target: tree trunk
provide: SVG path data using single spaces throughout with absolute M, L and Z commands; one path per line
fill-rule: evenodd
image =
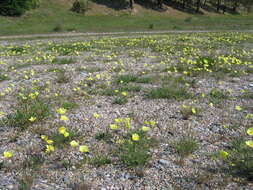
M 130 3 L 130 8 L 133 9 L 134 8 L 133 4 L 134 6 L 134 0 L 130 0 L 129 5 Z
M 161 10 L 163 5 L 163 0 L 158 0 L 158 6 Z
M 238 4 L 237 0 L 234 0 L 233 8 L 233 12 L 236 12 L 236 7 L 237 9 Z
M 217 12 L 219 12 L 221 4 L 221 0 L 217 0 Z
M 200 1 L 202 0 L 197 0 L 196 11 L 198 13 L 200 8 L 201 2 Z

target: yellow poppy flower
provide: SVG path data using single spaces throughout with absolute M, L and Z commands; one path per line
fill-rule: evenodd
M 13 157 L 13 153 L 9 151 L 7 151 L 3 153 L 3 155 L 5 158 L 9 158 Z
M 253 127 L 251 129 L 250 127 L 247 131 L 248 136 L 249 135 L 253 135 Z
M 138 134 L 134 133 L 133 135 L 132 133 L 132 140 L 135 141 L 139 141 L 140 140 L 140 136 Z
M 29 120 L 30 122 L 34 122 L 36 119 L 36 117 L 30 117 Z
M 250 141 L 245 141 L 245 144 L 252 148 L 253 148 L 253 141 L 249 140 Z
M 60 120 L 64 121 L 68 121 L 69 119 L 67 116 L 63 115 L 62 115 L 60 119 Z
M 83 145 L 79 147 L 79 151 L 85 153 L 89 152 L 89 150 L 88 146 L 84 145 Z
M 79 144 L 77 141 L 73 140 L 70 142 L 70 145 L 73 147 L 77 147 Z

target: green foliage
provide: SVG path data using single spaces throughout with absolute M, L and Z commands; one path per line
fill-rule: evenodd
M 165 86 L 158 88 L 152 89 L 147 93 L 147 97 L 153 99 L 171 99 L 182 100 L 187 99 L 191 97 L 191 95 L 187 90 L 185 87 L 172 85 L 173 86 Z
M 68 83 L 70 81 L 69 76 L 66 75 L 66 71 L 59 71 L 61 72 L 57 72 L 57 77 L 56 82 L 59 83 Z
M 65 145 L 69 144 L 71 141 L 72 140 L 78 135 L 76 134 L 75 133 L 70 131 L 69 134 L 68 138 L 67 136 L 66 138 L 63 134 L 55 133 L 49 138 L 52 139 L 54 143 L 54 146 L 60 148 L 64 146 Z
M 63 65 L 66 64 L 71 64 L 75 62 L 75 59 L 71 58 L 57 58 L 53 59 L 52 63 L 55 64 Z
M 0 126 L 4 126 L 17 127 L 24 129 L 28 126 L 32 124 L 32 122 L 28 120 L 32 117 L 34 117 L 36 118 L 35 122 L 42 120 L 48 116 L 49 116 L 50 112 L 48 104 L 47 104 L 41 100 L 37 99 L 36 100 L 28 101 L 21 102 L 17 107 L 15 112 L 11 114 L 9 114 L 4 118 L 0 120 Z
M 223 90 L 220 90 L 216 88 L 214 88 L 210 91 L 209 96 L 209 100 L 214 104 L 219 104 L 223 102 L 221 101 L 223 101 L 228 98 L 229 98 L 228 94 L 229 93 Z
M 227 171 L 234 176 L 237 176 L 242 177 L 250 181 L 253 181 L 253 148 L 250 147 L 245 144 L 245 139 L 243 138 L 238 138 L 232 142 L 232 146 L 230 150 L 228 150 L 228 155 L 227 159 L 223 159 L 226 164 L 228 170 Z
M 140 166 L 143 167 L 146 165 L 151 158 L 151 154 L 150 154 L 149 150 L 153 145 L 154 147 L 154 139 L 150 138 L 148 138 L 146 134 L 143 132 L 139 131 L 137 132 L 140 137 L 140 140 L 138 141 L 134 141 L 134 142 L 130 140 L 128 142 L 127 140 L 123 143 L 119 145 L 119 155 L 122 162 L 122 163 L 131 168 L 138 167 Z
M 63 108 L 68 110 L 77 108 L 78 106 L 78 104 L 74 102 L 66 101 L 67 102 L 63 102 L 62 105 Z
M 118 98 L 117 96 L 113 102 L 115 104 L 117 104 L 122 105 L 127 103 L 128 101 L 127 97 L 123 96 L 118 96 Z
M 29 10 L 35 8 L 39 5 L 39 0 L 6 0 L 2 2 L 0 2 L 0 14 L 4 16 L 19 16 L 25 13 L 26 10 Z
M 73 4 L 72 9 L 71 7 L 71 11 L 78 13 L 84 14 L 88 9 L 88 0 L 76 0 Z
M 191 154 L 198 149 L 199 146 L 196 140 L 192 137 L 184 137 L 180 139 L 174 143 L 174 147 L 177 152 L 182 158 L 186 157 Z
M 138 77 L 134 75 L 130 74 L 125 74 L 127 75 L 121 75 L 117 77 L 116 82 L 117 84 L 124 83 L 134 82 L 137 81 Z
M 106 165 L 111 163 L 111 159 L 106 155 L 96 155 L 96 156 L 90 159 L 89 160 L 89 164 L 90 164 L 96 167 L 99 167 L 103 165 Z

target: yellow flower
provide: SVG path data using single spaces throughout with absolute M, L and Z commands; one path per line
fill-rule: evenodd
M 60 120 L 64 121 L 68 121 L 69 119 L 67 116 L 63 115 L 62 115 L 60 119 Z
M 250 127 L 247 131 L 248 136 L 249 135 L 253 135 L 253 127 L 251 129 Z
M 60 108 L 55 111 L 59 114 L 65 114 L 67 110 L 64 108 Z
M 245 141 L 246 145 L 247 145 L 252 148 L 253 148 L 253 141 L 249 140 L 250 141 Z
M 94 117 L 97 119 L 101 116 L 100 115 L 96 113 L 94 113 L 93 116 Z
M 5 158 L 9 158 L 13 157 L 13 153 L 9 151 L 7 151 L 3 153 L 3 155 Z
M 46 145 L 46 153 L 49 153 L 54 151 L 55 149 L 53 145 Z
M 77 141 L 73 140 L 70 142 L 70 145 L 73 147 L 77 147 L 79 144 Z
M 47 139 L 48 141 L 48 137 L 45 135 L 41 135 L 41 139 L 46 141 Z
M 83 145 L 79 147 L 79 151 L 85 153 L 89 152 L 89 150 L 88 146 L 84 145 Z
M 66 132 L 66 128 L 63 126 L 61 127 L 59 127 L 58 131 L 60 134 L 64 134 Z
M 229 153 L 223 150 L 222 149 L 219 153 L 220 157 L 224 159 L 228 159 L 227 158 L 229 155 Z
M 66 131 L 63 133 L 64 137 L 68 137 L 69 136 L 69 132 Z
M 123 96 L 127 96 L 127 92 L 123 92 L 121 93 Z
M 47 140 L 45 140 L 47 144 L 53 144 L 54 141 L 49 139 Z
M 116 118 L 114 121 L 117 123 L 121 123 L 122 121 L 122 119 L 120 118 Z
M 241 111 L 243 109 L 239 106 L 237 106 L 234 108 L 238 111 Z
M 244 117 L 247 119 L 249 119 L 253 117 L 253 114 L 248 114 Z
M 132 133 L 132 140 L 135 141 L 139 141 L 140 140 L 140 136 L 138 134 L 134 133 L 133 135 Z
M 110 128 L 113 130 L 115 130 L 119 129 L 119 126 L 115 124 L 110 124 Z
M 142 126 L 141 130 L 142 128 L 142 131 L 146 132 L 150 130 L 150 128 L 145 126 Z
M 191 108 L 193 109 L 191 110 L 193 114 L 196 114 L 197 113 L 195 108 Z
M 30 117 L 29 120 L 30 122 L 34 122 L 36 119 L 36 117 Z

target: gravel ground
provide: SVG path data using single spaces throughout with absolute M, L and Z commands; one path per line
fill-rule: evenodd
M 131 189 L 135 190 L 174 189 L 253 189 L 253 183 L 230 175 L 222 169 L 223 162 L 213 157 L 219 151 L 230 147 L 231 141 L 237 137 L 245 136 L 245 131 L 253 122 L 252 118 L 245 119 L 245 115 L 253 113 L 253 99 L 243 97 L 246 92 L 253 93 L 253 37 L 252 33 L 242 32 L 208 32 L 202 33 L 167 34 L 122 37 L 87 37 L 79 36 L 66 39 L 62 38 L 40 40 L 0 41 L 0 107 L 0 117 L 1 121 L 18 109 L 20 93 L 39 91 L 39 97 L 46 101 L 51 110 L 51 115 L 39 121 L 32 122 L 21 131 L 22 126 L 15 127 L 2 122 L 0 126 L 0 155 L 7 151 L 13 151 L 13 157 L 8 159 L 0 156 L 0 190 L 30 189 L 35 190 L 70 190 L 87 189 L 116 190 Z M 77 135 L 76 139 L 82 144 L 87 144 L 90 150 L 86 156 L 92 158 L 99 154 L 107 154 L 116 144 L 98 141 L 94 136 L 110 130 L 108 126 L 113 123 L 115 118 L 124 118 L 131 117 L 133 127 L 143 126 L 144 121 L 156 120 L 156 125 L 152 126 L 147 135 L 157 140 L 157 145 L 148 150 L 152 157 L 144 167 L 130 168 L 123 164 L 115 154 L 111 154 L 111 163 L 97 167 L 88 163 L 83 163 L 83 154 L 75 148 L 66 145 L 56 149 L 50 154 L 45 153 L 45 144 L 41 138 L 41 134 L 51 136 L 57 132 L 58 127 L 63 125 L 70 131 L 74 131 Z M 139 85 L 141 89 L 137 92 L 127 91 L 127 103 L 122 105 L 114 103 L 115 98 L 120 95 L 106 96 L 101 93 L 108 88 L 119 89 L 115 81 L 119 75 L 131 74 L 140 77 L 151 77 L 154 81 L 146 83 L 131 82 L 126 84 Z M 189 99 L 180 100 L 159 98 L 157 99 L 147 98 L 146 94 L 151 90 L 163 86 L 170 86 L 172 81 L 179 76 L 184 78 L 183 84 L 192 95 Z M 173 145 L 178 139 L 194 136 L 198 143 L 198 149 L 182 159 Z M 209 64 L 213 63 L 223 65 L 213 72 L 198 71 L 202 74 L 190 75 L 195 71 L 189 70 L 193 65 L 190 61 L 200 62 L 200 58 L 208 59 L 213 57 L 216 61 L 209 60 Z M 61 121 L 55 110 L 66 102 L 73 102 L 77 105 L 67 111 L 68 121 Z M 228 97 L 219 99 L 219 103 L 212 105 L 209 95 L 213 88 L 225 91 Z M 182 105 L 192 105 L 200 110 L 197 114 L 192 114 L 186 120 L 181 113 Z M 36 167 L 28 161 L 31 155 L 38 155 L 45 160 Z M 226 72 L 220 73 L 224 66 L 234 68 Z M 235 106 L 240 106 L 243 110 L 237 111 Z M 94 117 L 94 113 L 100 114 L 98 118 Z M 179 66 L 186 64 L 182 71 Z M 69 61 L 65 65 L 61 60 Z M 202 92 L 205 96 L 201 97 Z

